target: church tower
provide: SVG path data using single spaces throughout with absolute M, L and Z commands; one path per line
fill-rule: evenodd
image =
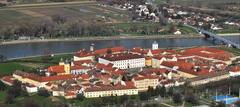
M 93 42 L 90 46 L 90 51 L 93 52 L 94 50 L 94 46 Z
M 158 49 L 158 45 L 157 41 L 154 41 L 152 44 L 152 50 Z

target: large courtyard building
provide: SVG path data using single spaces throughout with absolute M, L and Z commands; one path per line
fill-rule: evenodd
M 134 86 L 133 82 L 123 82 L 125 83 L 114 85 L 115 86 L 107 85 L 97 86 L 86 88 L 84 91 L 84 96 L 87 98 L 104 97 L 109 96 L 114 96 L 131 95 L 137 95 L 138 93 L 138 89 Z
M 112 63 L 114 67 L 116 67 L 122 69 L 134 68 L 138 68 L 145 67 L 145 57 L 142 55 L 127 53 L 120 53 L 122 54 L 106 55 L 99 57 L 99 61 L 98 59 L 99 63 L 101 63 L 107 65 L 110 63 Z

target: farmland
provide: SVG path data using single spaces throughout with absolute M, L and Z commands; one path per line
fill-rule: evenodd
M 21 23 L 26 20 L 28 21 L 34 19 L 32 18 L 39 19 L 47 19 L 53 16 L 58 15 L 65 17 L 68 20 L 80 20 L 84 22 L 88 22 L 107 23 L 113 23 L 124 22 L 128 20 L 128 16 L 127 12 L 109 7 L 105 7 L 97 5 L 98 4 L 92 3 L 94 4 L 87 4 L 71 5 L 51 6 L 32 7 L 22 8 L 14 8 L 4 9 L 0 10 L 0 22 L 1 22 L 0 26 L 13 25 L 11 24 Z

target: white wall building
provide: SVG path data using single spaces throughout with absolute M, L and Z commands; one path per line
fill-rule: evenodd
M 145 60 L 144 56 L 136 54 L 124 53 L 126 54 L 107 55 L 100 57 L 99 58 L 99 63 L 105 64 L 106 65 L 110 63 L 112 63 L 114 68 L 115 67 L 122 69 L 135 68 L 145 67 Z
M 158 49 L 158 44 L 155 40 L 152 45 L 152 50 Z

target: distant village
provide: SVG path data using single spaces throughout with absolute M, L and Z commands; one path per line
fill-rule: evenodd
M 179 50 L 167 49 L 160 49 L 157 42 L 156 41 L 152 43 L 152 49 L 145 49 L 140 47 L 136 47 L 129 49 L 121 46 L 94 50 L 94 43 L 87 49 L 82 49 L 74 53 L 72 59 L 61 59 L 58 65 L 52 66 L 39 70 L 38 73 L 29 73 L 18 70 L 11 75 L 2 77 L 1 81 L 8 85 L 13 85 L 14 80 L 22 82 L 24 89 L 29 93 L 35 93 L 39 91 L 39 89 L 44 89 L 50 92 L 52 96 L 62 96 L 68 99 L 76 98 L 80 94 L 87 98 L 103 97 L 108 96 L 136 95 L 140 92 L 147 91 L 149 87 L 155 88 L 163 86 L 167 88 L 182 85 L 187 81 L 193 86 L 196 86 L 237 76 L 240 76 L 240 65 L 231 65 L 233 61 L 238 58 L 230 53 L 216 48 L 208 47 L 196 47 Z
M 225 15 L 218 15 L 213 13 L 215 12 L 209 12 L 199 11 L 195 9 L 187 8 L 184 7 L 179 5 L 163 5 L 157 6 L 153 3 L 151 2 L 147 2 L 144 4 L 135 4 L 131 3 L 119 4 L 115 4 L 111 7 L 124 10 L 128 10 L 133 12 L 133 20 L 138 21 L 147 20 L 152 22 L 169 23 L 180 24 L 191 25 L 209 30 L 216 31 L 224 29 L 224 26 L 230 26 L 237 27 L 240 31 L 240 22 L 239 18 L 236 18 Z M 178 30 L 180 29 L 175 29 L 175 33 L 173 34 L 180 34 L 182 33 Z M 230 17 L 231 18 L 226 18 L 226 17 Z

